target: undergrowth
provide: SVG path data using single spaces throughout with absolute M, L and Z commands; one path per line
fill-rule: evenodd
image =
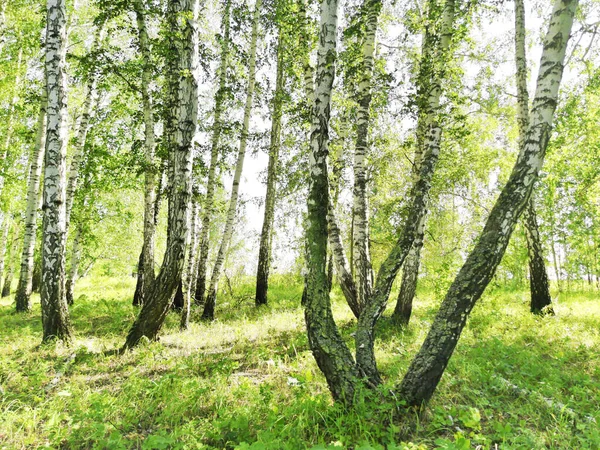
M 410 327 L 400 331 L 384 316 L 377 331 L 377 361 L 387 383 L 377 392 L 359 392 L 354 409 L 346 410 L 334 403 L 309 350 L 299 301 L 303 284 L 293 277 L 274 277 L 269 293 L 270 306 L 255 309 L 251 300 L 252 284 L 236 286 L 233 298 L 222 294 L 215 323 L 200 323 L 196 310 L 190 330 L 179 332 L 177 313 L 169 313 L 160 342 L 147 343 L 123 355 L 116 354 L 138 310 L 130 305 L 135 279 L 94 278 L 80 280 L 71 314 L 76 335 L 73 346 L 40 346 L 41 334 L 40 312 L 37 297 L 31 314 L 15 314 L 11 298 L 0 302 L 0 448 L 105 449 L 306 449 L 480 449 L 600 449 L 600 302 L 594 293 L 561 294 L 555 316 L 538 317 L 529 315 L 526 292 L 495 290 L 484 297 L 474 310 L 455 353 L 430 405 L 420 414 L 404 411 L 391 392 L 402 376 L 430 326 L 440 299 L 420 291 Z M 355 322 L 338 291 L 333 294 L 334 312 L 342 333 L 352 348 Z

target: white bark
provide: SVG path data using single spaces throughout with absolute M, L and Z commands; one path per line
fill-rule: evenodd
M 222 116 L 224 108 L 227 84 L 227 71 L 229 64 L 230 16 L 231 0 L 226 0 L 222 19 L 223 35 L 221 45 L 221 56 L 218 75 L 219 88 L 216 94 L 211 142 L 211 155 L 207 180 L 207 188 L 204 203 L 199 241 L 199 253 L 196 286 L 194 293 L 196 303 L 201 304 L 204 300 L 206 283 L 207 265 L 209 249 L 209 236 L 211 220 L 214 214 L 214 198 L 216 186 L 216 171 L 220 152 L 219 147 L 222 128 Z
M 66 212 L 66 193 L 65 189 L 67 132 L 66 127 L 67 102 L 66 95 L 65 59 L 66 47 L 66 19 L 65 0 L 47 0 L 46 69 L 48 102 L 47 109 L 47 129 L 45 159 L 43 204 L 42 267 L 41 299 L 42 319 L 44 331 L 43 340 L 60 339 L 64 341 L 71 341 L 71 331 L 64 289 L 65 262 Z
M 46 117 L 47 99 L 44 87 L 38 118 L 36 138 L 33 152 L 28 185 L 24 232 L 23 245 L 21 260 L 19 279 L 16 295 L 16 307 L 17 311 L 27 311 L 31 309 L 30 299 L 32 290 L 32 280 L 34 260 L 34 251 L 36 242 L 37 228 L 38 209 L 40 197 L 40 181 L 43 164 L 45 146 L 46 130 Z
M 250 119 L 255 88 L 256 68 L 256 50 L 258 39 L 258 31 L 261 6 L 261 0 L 256 0 L 253 18 L 252 33 L 250 47 L 248 77 L 248 83 L 246 93 L 246 99 L 243 122 L 236 164 L 225 228 L 222 237 L 217 256 L 213 269 L 205 306 L 203 314 L 203 318 L 211 320 L 214 319 L 214 310 L 215 306 L 219 280 L 227 251 L 233 232 L 233 228 L 236 215 L 239 193 L 239 189 L 248 139 Z
M 198 90 L 196 78 L 198 34 L 197 29 L 197 14 L 198 4 L 196 0 L 170 0 L 168 7 L 168 22 L 175 39 L 175 59 L 173 63 L 177 70 L 171 74 L 174 90 L 176 97 L 169 99 L 175 121 L 172 138 L 169 142 L 169 150 L 171 155 L 173 179 L 171 185 L 169 201 L 168 230 L 166 249 L 161 268 L 152 289 L 126 339 L 125 348 L 135 347 L 143 337 L 152 340 L 156 339 L 177 289 L 181 282 L 189 231 L 190 201 L 192 190 L 192 142 L 197 126 Z

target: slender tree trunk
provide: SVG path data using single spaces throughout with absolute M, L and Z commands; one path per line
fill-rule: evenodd
M 369 145 L 368 140 L 370 121 L 370 107 L 372 95 L 372 87 L 375 41 L 380 10 L 382 5 L 380 0 L 365 0 L 362 9 L 364 28 L 364 33 L 362 45 L 361 77 L 357 89 L 356 99 L 358 104 L 357 115 L 357 128 L 354 159 L 353 217 L 353 245 L 357 292 L 357 300 L 361 310 L 370 297 L 373 286 L 373 272 L 370 259 L 369 242 L 369 227 L 367 189 L 367 166 L 366 161 Z
M 42 96 L 38 118 L 36 139 L 32 156 L 32 162 L 29 177 L 27 197 L 27 203 L 25 215 L 25 225 L 19 279 L 16 294 L 16 310 L 19 312 L 25 312 L 31 310 L 31 304 L 32 282 L 34 263 L 34 253 L 37 235 L 37 227 L 38 209 L 40 193 L 40 181 L 43 164 L 45 146 L 46 130 L 46 118 L 47 98 L 45 89 L 44 87 Z
M 68 234 L 72 209 L 79 179 L 79 175 L 83 164 L 85 153 L 85 146 L 88 132 L 90 128 L 90 120 L 96 104 L 96 94 L 97 76 L 94 71 L 88 77 L 82 115 L 81 115 L 73 147 L 73 156 L 70 167 L 66 191 L 66 229 Z M 95 32 L 94 41 L 91 48 L 92 53 L 97 50 L 101 36 L 101 27 L 98 27 Z
M 399 293 L 397 302 L 391 319 L 398 325 L 405 326 L 409 324 L 412 313 L 413 305 L 417 287 L 420 262 L 420 254 L 423 244 L 423 233 L 418 233 L 403 266 L 401 286 Z
M 310 135 L 308 212 L 307 223 L 307 276 L 305 302 L 305 318 L 310 347 L 319 367 L 324 374 L 334 398 L 350 403 L 353 399 L 357 374 L 352 356 L 340 335 L 332 315 L 326 271 L 328 214 L 331 210 L 330 205 L 327 161 L 328 145 L 328 128 L 330 112 L 331 91 L 335 72 L 337 21 L 337 0 L 322 0 L 321 5 L 321 19 L 314 103 L 312 110 L 312 126 Z
M 144 213 L 143 242 L 138 270 L 136 290 L 134 296 L 134 305 L 142 305 L 150 290 L 155 279 L 154 262 L 155 232 L 156 227 L 154 218 L 155 212 L 156 182 L 155 151 L 155 138 L 153 100 L 150 89 L 152 78 L 152 65 L 151 52 L 147 30 L 144 3 L 140 0 L 135 0 L 134 7 L 138 32 L 138 43 L 142 61 L 141 86 L 144 117 L 144 154 L 145 160 Z
M 537 220 L 532 198 L 531 197 L 524 212 L 524 217 L 526 225 L 526 232 L 529 257 L 530 289 L 531 298 L 530 307 L 531 312 L 535 314 L 541 314 L 545 312 L 552 314 L 549 280 L 546 269 L 545 260 L 543 253 Z
M 2 283 L 3 278 L 6 258 L 7 253 L 8 237 L 10 229 L 10 220 L 7 214 L 3 217 L 1 233 L 0 238 L 0 286 Z
M 413 360 L 399 387 L 399 396 L 410 405 L 420 405 L 431 398 L 454 350 L 469 314 L 491 279 L 504 253 L 512 232 L 529 199 L 544 158 L 547 145 L 551 135 L 552 121 L 557 103 L 558 91 L 562 77 L 564 57 L 578 0 L 556 0 L 548 31 L 545 37 L 536 92 L 525 141 L 511 175 L 499 197 L 474 248 L 449 289 L 431 328 L 419 352 Z
M 207 180 L 207 188 L 202 216 L 202 222 L 199 240 L 199 255 L 197 269 L 196 287 L 194 296 L 196 305 L 203 304 L 206 287 L 206 279 L 209 248 L 209 236 L 211 220 L 214 214 L 214 198 L 216 186 L 216 172 L 219 155 L 219 146 L 222 128 L 222 117 L 227 91 L 227 71 L 229 64 L 230 18 L 231 0 L 226 0 L 222 19 L 223 37 L 221 43 L 221 56 L 218 77 L 219 88 L 216 93 L 211 143 L 211 156 Z
M 173 298 L 182 279 L 187 237 L 189 230 L 189 208 L 192 186 L 192 140 L 195 134 L 197 118 L 197 83 L 194 77 L 197 64 L 197 32 L 196 28 L 197 0 L 169 0 L 167 18 L 176 50 L 171 56 L 178 71 L 171 74 L 171 85 L 178 88 L 169 90 L 177 96 L 169 99 L 172 115 L 176 118 L 177 124 L 173 137 L 169 142 L 169 149 L 173 163 L 172 173 L 174 177 L 170 188 L 168 230 L 166 250 L 161 269 L 153 287 L 127 337 L 124 348 L 133 348 L 144 338 L 155 340 L 163 324 Z
M 199 213 L 199 204 L 193 197 L 192 200 L 191 217 L 189 250 L 187 257 L 187 269 L 185 272 L 185 288 L 183 289 L 184 301 L 180 322 L 180 329 L 185 330 L 189 328 L 192 292 L 193 284 L 196 272 L 195 270 L 196 266 L 197 244 L 198 237 L 197 228 L 197 220 Z
M 73 246 L 71 250 L 71 258 L 69 272 L 67 277 L 66 286 L 66 297 L 68 305 L 74 305 L 74 285 L 78 277 L 78 269 L 80 260 L 81 252 L 81 248 L 82 228 L 80 224 L 77 228 L 75 236 L 73 242 Z
M 267 171 L 267 187 L 265 201 L 265 207 L 262 230 L 260 240 L 256 281 L 255 302 L 256 306 L 267 304 L 268 294 L 268 282 L 271 259 L 271 247 L 275 207 L 278 164 L 281 141 L 281 129 L 283 110 L 285 71 L 285 34 L 284 25 L 279 25 L 279 33 L 277 55 L 277 67 L 275 91 L 273 101 L 272 123 L 269 150 L 269 159 Z
M 7 268 L 5 279 L 4 283 L 2 287 L 1 296 L 3 298 L 10 296 L 11 288 L 13 277 L 13 273 L 12 264 L 9 264 Z
M 42 266 L 41 304 L 43 331 L 43 342 L 58 339 L 70 343 L 72 333 L 65 295 L 65 249 L 66 227 L 66 135 L 63 131 L 66 124 L 67 110 L 65 64 L 66 40 L 66 12 L 64 0 L 47 0 L 46 65 L 47 94 L 48 98 L 47 111 L 47 127 L 45 157 L 43 205 Z
M 237 159 L 230 200 L 225 227 L 220 245 L 213 269 L 209 288 L 202 317 L 206 320 L 213 320 L 219 280 L 227 251 L 233 232 L 233 228 L 236 215 L 239 192 L 239 187 L 244 161 L 249 131 L 249 127 L 255 84 L 256 58 L 256 50 L 258 38 L 258 30 L 261 7 L 261 0 L 256 0 L 253 21 L 249 60 L 248 84 L 246 94 L 246 101 L 244 111 L 244 116 Z
M 16 72 L 13 90 L 13 94 L 8 113 L 8 116 L 4 146 L 2 147 L 0 155 L 0 196 L 4 188 L 5 179 L 4 174 L 7 169 L 5 166 L 5 161 L 8 155 L 14 129 L 15 109 L 19 100 L 18 94 L 21 82 L 21 69 L 23 53 L 23 47 L 21 46 L 18 54 Z
M 545 307 L 551 305 L 551 298 L 542 245 L 534 205 L 534 196 L 531 196 L 525 210 L 524 216 L 529 260 L 530 286 L 530 292 L 531 296 L 530 305 L 531 312 L 540 314 Z M 525 144 L 525 136 L 529 122 L 529 96 L 527 88 L 526 32 L 525 23 L 525 11 L 524 0 L 515 0 L 515 46 L 516 76 L 518 107 L 519 149 Z
M 398 241 L 380 268 L 371 300 L 361 313 L 355 338 L 357 363 L 360 373 L 367 378 L 372 385 L 380 384 L 381 380 L 376 364 L 374 350 L 374 329 L 377 321 L 385 309 L 392 286 L 397 273 L 417 238 L 423 234 L 431 183 L 439 155 L 442 130 L 439 114 L 439 103 L 442 91 L 442 83 L 445 71 L 445 63 L 448 59 L 455 14 L 454 0 L 446 0 L 441 15 L 441 30 L 437 36 L 430 35 L 433 42 L 440 41 L 436 46 L 425 46 L 429 54 L 421 63 L 419 82 L 423 104 L 419 107 L 425 108 L 426 121 L 424 125 L 425 132 L 423 140 L 424 152 L 417 177 L 411 192 L 411 203 L 403 230 Z M 431 14 L 438 14 L 432 7 Z

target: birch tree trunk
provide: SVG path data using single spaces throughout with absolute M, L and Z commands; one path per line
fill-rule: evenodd
M 73 241 L 73 245 L 71 251 L 70 266 L 67 278 L 66 285 L 66 297 L 68 305 L 74 305 L 74 296 L 73 292 L 75 283 L 78 277 L 78 270 L 80 259 L 81 251 L 82 228 L 80 224 L 77 228 L 75 236 Z
M 176 97 L 169 99 L 170 105 L 177 122 L 173 138 L 169 143 L 169 150 L 172 156 L 174 177 L 172 181 L 169 200 L 168 229 L 166 249 L 161 269 L 153 287 L 127 337 L 124 349 L 135 347 L 143 337 L 155 341 L 162 326 L 172 300 L 181 281 L 185 256 L 187 238 L 189 231 L 190 200 L 192 188 L 192 140 L 195 134 L 197 118 L 197 83 L 195 77 L 197 62 L 197 0 L 169 0 L 167 18 L 176 50 L 175 54 L 169 56 L 174 59 L 177 71 L 170 76 L 177 77 L 177 82 Z
M 155 232 L 156 227 L 154 218 L 155 212 L 156 184 L 154 115 L 153 102 L 150 87 L 152 80 L 152 66 L 151 53 L 146 23 L 144 5 L 141 0 L 135 0 L 134 7 L 138 32 L 138 41 L 142 62 L 141 87 L 144 118 L 144 153 L 145 161 L 144 212 L 143 243 L 137 277 L 137 284 L 134 296 L 133 305 L 142 305 L 150 290 L 155 279 L 154 262 Z
M 1 287 L 4 271 L 7 252 L 8 237 L 10 229 L 10 221 L 8 215 L 3 216 L 2 225 L 0 239 L 0 287 Z
M 439 157 L 442 129 L 439 114 L 439 103 L 442 92 L 442 82 L 445 71 L 445 63 L 448 59 L 455 14 L 455 0 L 447 0 L 443 7 L 439 24 L 440 29 L 432 39 L 440 41 L 435 48 L 431 46 L 431 54 L 424 58 L 420 72 L 419 82 L 422 98 L 426 99 L 423 105 L 427 119 L 424 128 L 425 132 L 423 140 L 424 152 L 418 175 L 411 191 L 411 203 L 403 230 L 399 239 L 379 270 L 374 291 L 360 316 L 355 338 L 356 344 L 356 358 L 359 371 L 373 385 L 379 384 L 381 380 L 376 364 L 374 350 L 374 331 L 377 321 L 385 309 L 394 279 L 418 236 L 423 234 L 425 220 L 432 178 Z M 434 3 L 430 3 L 431 14 L 437 14 Z
M 368 155 L 368 140 L 370 121 L 370 107 L 372 95 L 372 87 L 375 41 L 380 10 L 382 5 L 380 0 L 365 0 L 362 7 L 363 11 L 364 33 L 362 45 L 361 77 L 357 89 L 356 100 L 358 105 L 357 112 L 357 126 L 354 161 L 353 216 L 354 223 L 353 232 L 353 244 L 357 292 L 357 300 L 361 310 L 371 296 L 373 285 L 373 272 L 370 259 L 369 240 L 369 227 L 367 189 L 367 170 L 366 159 Z
M 432 326 L 419 352 L 413 360 L 398 389 L 399 397 L 406 401 L 408 405 L 420 405 L 431 398 L 454 350 L 469 314 L 491 279 L 504 253 L 512 232 L 528 201 L 544 159 L 546 148 L 551 136 L 552 122 L 557 103 L 559 86 L 562 78 L 564 58 L 577 6 L 577 0 L 556 0 L 548 29 L 544 41 L 536 92 L 524 143 L 510 177 L 492 210 L 474 248 L 452 284 L 435 318 Z
M 16 310 L 19 312 L 25 312 L 31 310 L 31 299 L 35 244 L 36 246 L 37 228 L 38 208 L 40 193 L 40 181 L 43 164 L 45 146 L 46 130 L 46 117 L 47 99 L 45 87 L 42 96 L 38 118 L 36 138 L 34 146 L 28 184 L 27 198 L 23 244 L 21 259 L 19 279 L 15 298 L 16 302 Z
M 211 156 L 207 180 L 207 188 L 202 216 L 202 221 L 199 240 L 199 253 L 197 269 L 196 287 L 194 297 L 196 304 L 203 304 L 206 287 L 207 260 L 208 262 L 210 222 L 214 214 L 214 198 L 216 186 L 216 172 L 219 155 L 219 146 L 222 128 L 222 116 L 225 104 L 227 89 L 227 72 L 229 64 L 230 18 L 231 0 L 226 0 L 223 13 L 222 21 L 223 37 L 221 43 L 221 56 L 218 77 L 219 86 L 215 98 L 215 103 L 213 125 L 211 141 Z
M 552 304 L 549 288 L 549 283 L 535 210 L 534 198 L 532 194 L 525 209 L 523 223 L 525 227 L 529 260 L 530 286 L 530 311 L 536 314 L 541 314 L 545 308 Z M 515 0 L 515 48 L 516 76 L 518 107 L 519 149 L 525 144 L 525 137 L 529 121 L 529 97 L 527 87 L 526 31 L 525 24 L 525 9 L 524 0 Z
M 189 328 L 190 314 L 191 306 L 192 288 L 195 272 L 197 249 L 197 219 L 199 212 L 199 205 L 192 195 L 190 234 L 187 255 L 187 268 L 184 274 L 184 283 L 185 288 L 183 288 L 184 302 L 181 314 L 180 325 L 180 330 L 185 330 Z
M 203 320 L 213 320 L 219 280 L 226 254 L 233 232 L 233 228 L 236 215 L 239 192 L 239 188 L 246 150 L 249 131 L 249 127 L 255 84 L 256 58 L 256 50 L 258 38 L 258 30 L 261 7 L 261 0 L 256 0 L 253 18 L 252 33 L 250 47 L 249 61 L 248 84 L 246 94 L 246 99 L 243 122 L 237 159 L 231 194 L 225 227 L 213 269 L 209 288 L 202 316 Z
M 326 270 L 328 223 L 327 217 L 330 207 L 327 161 L 331 92 L 335 71 L 337 23 L 337 0 L 322 0 L 320 8 L 320 26 L 317 68 L 310 140 L 309 165 L 309 192 L 307 202 L 308 211 L 306 236 L 307 240 L 307 271 L 305 296 L 304 301 L 306 326 L 310 347 L 319 367 L 324 374 L 334 398 L 347 403 L 352 402 L 357 374 L 352 355 L 342 339 L 334 320 L 331 308 Z
M 66 127 L 66 118 L 67 110 L 65 64 L 66 42 L 66 12 L 64 0 L 47 0 L 46 64 L 47 94 L 48 98 L 43 200 L 42 265 L 41 306 L 43 330 L 43 342 L 57 339 L 67 342 L 71 340 L 71 328 L 64 287 L 65 281 L 66 195 L 66 148 L 67 144 Z
M 89 76 L 87 82 L 85 95 L 85 99 L 73 146 L 73 155 L 70 166 L 67 186 L 66 191 L 66 233 L 68 234 L 71 214 L 80 173 L 84 157 L 85 146 L 90 125 L 91 116 L 95 108 L 96 98 L 97 75 L 95 70 Z M 102 32 L 101 25 L 96 30 L 94 37 L 94 41 L 91 48 L 91 52 L 97 51 Z
M 5 179 L 4 173 L 7 169 L 4 165 L 9 151 L 14 128 L 14 112 L 19 100 L 18 94 L 21 81 L 21 69 L 23 52 L 23 48 L 20 46 L 17 61 L 17 65 L 13 91 L 13 96 L 10 105 L 8 113 L 7 129 L 6 131 L 5 142 L 0 154 L 0 197 L 2 193 L 4 187 Z
M 281 129 L 283 109 L 285 73 L 285 32 L 284 25 L 279 25 L 279 32 L 277 54 L 277 65 L 276 82 L 273 103 L 272 121 L 269 151 L 269 159 L 267 171 L 267 185 L 263 223 L 260 240 L 256 281 L 255 302 L 256 306 L 267 304 L 268 296 L 268 282 L 271 259 L 271 249 L 276 196 L 278 164 L 281 140 Z

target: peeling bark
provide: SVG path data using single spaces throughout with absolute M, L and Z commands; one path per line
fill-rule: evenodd
M 256 75 L 256 49 L 258 38 L 258 30 L 261 7 L 261 0 L 257 0 L 255 6 L 250 47 L 248 81 L 243 123 L 240 140 L 228 211 L 224 230 L 215 262 L 204 308 L 202 316 L 203 320 L 214 320 L 214 315 L 219 281 L 227 250 L 233 234 L 233 228 L 236 215 L 239 193 L 239 186 L 241 179 L 249 132 L 250 118 L 255 87 Z
M 172 74 L 172 86 L 178 88 L 170 90 L 173 95 L 169 100 L 172 114 L 176 122 L 173 135 L 169 142 L 169 150 L 173 167 L 171 171 L 173 175 L 169 199 L 168 229 L 166 249 L 161 269 L 153 287 L 127 337 L 123 349 L 131 348 L 139 344 L 142 339 L 156 340 L 177 289 L 182 279 L 187 237 L 189 232 L 189 209 L 192 187 L 192 140 L 195 134 L 197 118 L 197 83 L 194 75 L 197 67 L 197 0 L 169 0 L 168 5 L 167 20 L 172 34 L 176 51 L 170 56 L 177 71 Z
M 529 199 L 536 179 L 543 162 L 547 145 L 551 135 L 552 122 L 557 103 L 558 92 L 562 76 L 565 53 L 577 5 L 577 0 L 556 0 L 549 26 L 544 42 L 537 87 L 524 144 L 511 174 L 489 216 L 485 226 L 475 246 L 451 286 L 435 318 L 432 326 L 419 352 L 413 360 L 406 375 L 399 386 L 397 395 L 411 405 L 419 406 L 431 398 L 452 355 L 470 312 L 492 278 L 508 244 L 512 232 Z

